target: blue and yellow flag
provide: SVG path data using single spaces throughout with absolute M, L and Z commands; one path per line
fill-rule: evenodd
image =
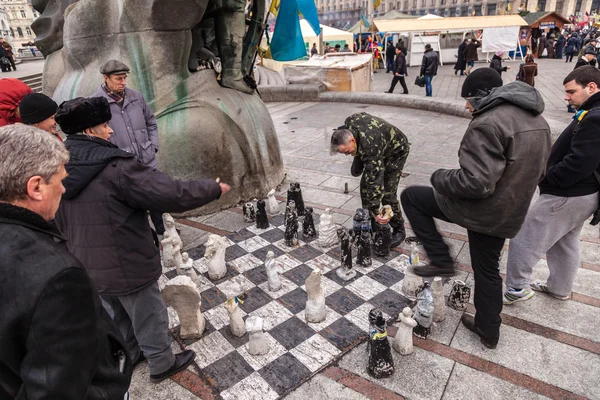
M 306 56 L 306 50 L 300 26 L 300 14 L 304 17 L 316 34 L 319 35 L 321 31 L 316 8 L 314 0 L 274 0 L 269 11 L 277 16 L 275 28 L 271 42 L 271 52 L 273 59 L 280 61 L 291 61 Z
M 366 29 L 370 28 L 370 24 L 364 15 L 361 13 L 360 17 L 361 19 L 361 23 Z

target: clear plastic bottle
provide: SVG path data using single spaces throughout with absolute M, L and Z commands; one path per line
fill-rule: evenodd
M 417 247 L 417 242 L 413 240 L 410 244 L 410 250 L 409 263 L 412 267 L 418 265 L 419 261 L 419 255 Z

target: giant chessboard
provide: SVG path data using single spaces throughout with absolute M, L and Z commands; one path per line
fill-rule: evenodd
M 201 339 L 182 342 L 197 353 L 196 361 L 201 373 L 224 399 L 253 398 L 265 400 L 276 399 L 292 390 L 323 368 L 367 338 L 369 310 L 377 306 L 389 318 L 394 317 L 407 305 L 412 306 L 414 302 L 400 294 L 407 257 L 393 249 L 387 258 L 374 257 L 372 266 L 368 268 L 359 267 L 354 263 L 357 274 L 352 280 L 344 282 L 336 274 L 335 269 L 340 266 L 340 247 L 321 249 L 315 239 L 306 239 L 299 233 L 299 245 L 293 249 L 284 244 L 283 214 L 270 218 L 270 228 L 261 231 L 252 225 L 228 236 L 229 246 L 226 251 L 227 275 L 218 281 L 209 280 L 203 257 L 204 245 L 188 251 L 201 281 L 199 285 L 202 299 L 201 308 L 206 320 L 206 329 Z M 223 305 L 227 300 L 239 294 L 241 284 L 245 292 L 240 308 L 244 316 L 257 315 L 264 319 L 264 329 L 271 344 L 270 352 L 263 356 L 252 356 L 247 352 L 248 334 L 240 338 L 233 336 L 229 328 L 229 316 Z M 324 322 L 316 324 L 305 322 L 304 310 L 307 297 L 304 282 L 315 268 L 323 271 L 322 284 L 326 297 L 327 317 Z M 269 292 L 264 262 L 268 250 L 273 252 L 284 271 L 281 277 L 283 288 L 276 292 Z M 170 325 L 177 337 L 179 323 L 175 312 L 169 308 Z M 162 288 L 166 281 L 176 276 L 175 270 L 165 270 L 159 282 Z M 315 212 L 315 225 L 320 220 Z

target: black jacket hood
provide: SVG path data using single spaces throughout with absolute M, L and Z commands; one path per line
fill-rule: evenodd
M 476 110 L 472 115 L 475 116 L 483 113 L 504 103 L 511 103 L 522 109 L 529 111 L 534 115 L 540 115 L 544 111 L 545 105 L 542 96 L 537 89 L 521 81 L 515 81 L 503 86 L 495 88 L 486 96 L 481 99 Z
M 65 167 L 69 175 L 63 182 L 66 191 L 62 198 L 69 200 L 76 198 L 79 194 L 89 183 L 93 179 L 114 159 L 119 158 L 131 158 L 135 157 L 134 155 L 119 149 L 114 144 L 102 139 L 85 135 L 74 135 L 68 137 L 64 144 L 70 153 L 70 159 L 68 163 Z

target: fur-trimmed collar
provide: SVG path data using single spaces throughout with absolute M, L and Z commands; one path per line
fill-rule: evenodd
M 7 224 L 19 225 L 47 234 L 63 241 L 66 240 L 61 235 L 58 229 L 53 222 L 47 222 L 38 214 L 31 211 L 25 208 L 19 207 L 9 203 L 0 203 L 0 224 L 4 223 Z

